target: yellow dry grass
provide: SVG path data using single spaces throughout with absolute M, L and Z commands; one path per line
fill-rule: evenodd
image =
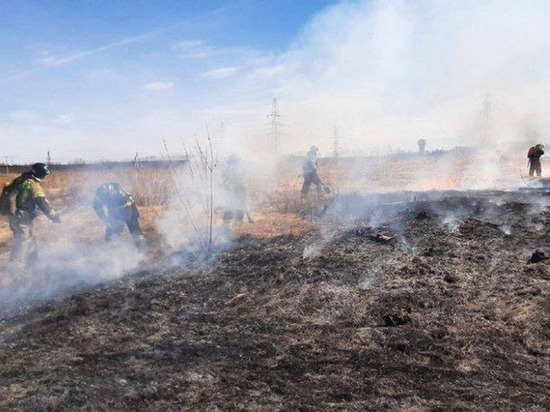
M 157 232 L 156 223 L 166 212 L 169 196 L 174 190 L 173 170 L 150 168 L 104 170 L 91 170 L 81 169 L 53 172 L 43 183 L 43 187 L 54 207 L 62 213 L 64 230 L 74 233 L 74 240 L 83 248 L 103 241 L 104 226 L 95 215 L 91 206 L 96 187 L 102 183 L 112 181 L 118 182 L 135 197 L 140 210 L 142 227 L 149 244 L 158 249 L 162 243 L 162 236 Z M 326 184 L 341 192 L 357 191 L 364 192 L 383 190 L 424 189 L 448 189 L 457 188 L 470 167 L 473 159 L 466 157 L 434 158 L 411 157 L 373 160 L 349 159 L 320 159 L 319 170 L 321 177 Z M 253 215 L 256 222 L 252 224 L 245 222 L 233 230 L 239 235 L 249 235 L 260 238 L 288 234 L 298 235 L 312 229 L 314 225 L 309 220 L 300 218 L 298 212 L 300 208 L 299 193 L 302 184 L 300 159 L 280 163 L 272 184 L 266 185 L 256 184 L 251 194 Z M 11 239 L 11 234 L 6 217 L 0 220 L 0 268 L 6 263 Z M 42 216 L 36 220 L 36 231 L 39 241 L 47 241 L 50 236 L 54 236 L 58 228 Z M 15 178 L 17 174 L 2 174 L 0 178 L 1 185 Z M 221 209 L 215 218 L 216 224 L 222 224 Z M 185 193 L 185 188 L 180 188 L 181 192 Z M 442 173 L 434 173 L 439 169 Z
M 140 210 L 140 223 L 148 242 L 156 254 L 162 245 L 162 237 L 155 224 L 166 212 L 170 194 L 174 192 L 172 171 L 165 169 L 143 169 L 55 171 L 42 182 L 42 186 L 51 204 L 61 213 L 63 233 L 70 233 L 71 239 L 83 250 L 103 242 L 104 226 L 95 215 L 92 207 L 93 197 L 97 186 L 105 182 L 118 182 L 133 195 Z M 256 206 L 254 213 L 255 224 L 245 223 L 233 229 L 237 235 L 251 235 L 257 237 L 267 237 L 285 234 L 298 234 L 311 228 L 311 223 L 303 220 L 294 214 L 282 213 L 268 206 L 265 202 Z M 0 217 L 0 268 L 7 264 L 12 236 L 7 217 Z M 35 220 L 35 232 L 39 242 L 46 242 L 57 233 L 59 228 L 42 215 Z M 274 190 L 275 195 L 285 202 L 296 196 L 297 189 L 290 190 L 282 184 L 282 191 Z M 0 186 L 14 179 L 18 174 L 2 174 L 0 178 Z M 217 210 L 216 224 L 222 225 L 222 210 Z

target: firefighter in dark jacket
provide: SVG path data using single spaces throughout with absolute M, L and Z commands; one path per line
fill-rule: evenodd
M 301 191 L 301 201 L 304 201 L 309 191 L 311 184 L 315 184 L 317 196 L 319 199 L 322 195 L 324 186 L 317 172 L 317 154 L 318 150 L 317 146 L 312 146 L 307 153 L 302 165 L 303 171 L 304 180 Z
M 15 200 L 13 206 L 6 206 L 9 208 L 14 207 L 15 210 L 8 212 L 10 228 L 14 236 L 14 241 L 10 257 L 10 266 L 11 270 L 18 271 L 27 269 L 37 261 L 38 257 L 38 251 L 36 239 L 33 232 L 33 220 L 42 212 L 51 220 L 56 223 L 60 223 L 61 219 L 56 212 L 50 205 L 40 184 L 43 179 L 50 174 L 48 166 L 43 163 L 36 163 L 32 165 L 30 170 L 25 172 L 8 184 L 4 190 L 11 191 Z
M 544 154 L 544 144 L 537 144 L 529 149 L 528 153 L 529 173 L 529 177 L 533 177 L 536 171 L 536 176 L 540 178 L 542 170 L 540 157 Z
M 105 222 L 106 226 L 105 240 L 109 242 L 118 238 L 122 232 L 126 224 L 134 240 L 134 242 L 138 250 L 145 252 L 146 248 L 145 240 L 139 222 L 139 213 L 134 200 L 130 194 L 122 189 L 121 185 L 117 183 L 105 183 L 98 187 L 96 191 L 93 206 L 96 213 L 101 220 Z

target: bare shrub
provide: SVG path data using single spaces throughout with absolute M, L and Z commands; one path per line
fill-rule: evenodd
M 183 150 L 187 161 L 185 170 L 179 170 L 175 168 L 169 154 L 168 145 L 163 138 L 163 143 L 170 166 L 169 178 L 172 184 L 172 195 L 169 211 L 161 223 L 161 230 L 167 235 L 168 243 L 174 246 L 182 246 L 182 238 L 187 238 L 190 244 L 194 244 L 194 249 L 200 253 L 208 253 L 213 246 L 214 230 L 215 174 L 218 164 L 218 159 L 214 151 L 210 135 L 207 134 L 206 143 L 202 143 L 196 137 L 194 146 L 190 151 L 184 146 Z

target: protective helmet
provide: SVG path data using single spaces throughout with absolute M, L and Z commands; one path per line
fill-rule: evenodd
M 320 149 L 316 146 L 314 145 L 310 147 L 309 151 L 312 152 L 316 152 Z
M 40 179 L 50 174 L 49 166 L 44 163 L 36 163 L 31 166 L 31 174 L 35 177 Z
M 121 185 L 118 183 L 112 182 L 108 182 L 110 183 L 105 183 L 103 184 L 97 189 L 96 194 L 100 196 L 100 197 L 111 198 L 115 198 L 119 196 L 123 191 Z
M 536 147 L 542 149 L 544 149 L 544 144 L 537 144 Z

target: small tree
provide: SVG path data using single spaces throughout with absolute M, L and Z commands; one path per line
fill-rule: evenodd
M 207 130 L 206 142 L 202 144 L 196 136 L 194 146 L 190 151 L 184 143 L 183 150 L 191 184 L 182 190 L 182 184 L 178 178 L 180 174 L 176 169 L 170 156 L 166 139 L 162 139 L 170 169 L 170 177 L 174 190 L 176 202 L 172 205 L 183 212 L 183 216 L 193 232 L 201 253 L 206 254 L 211 251 L 213 245 L 214 227 L 215 177 L 215 173 L 218 165 L 218 159 L 214 150 L 211 138 Z

